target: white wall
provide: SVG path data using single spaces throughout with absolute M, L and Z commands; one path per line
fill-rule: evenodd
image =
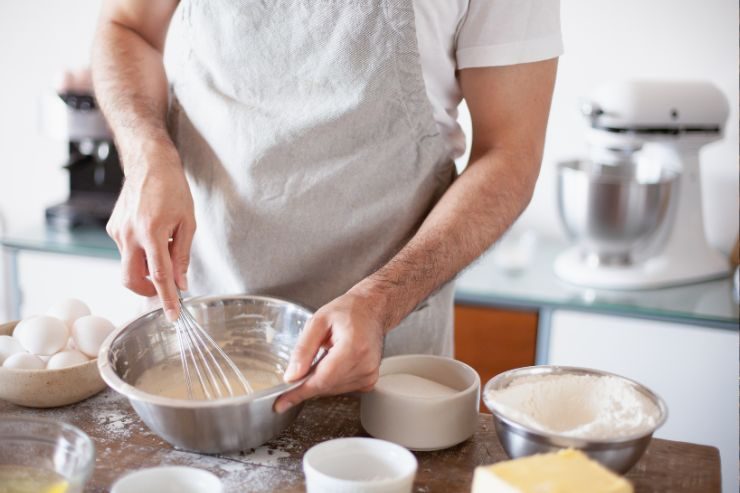
M 145 303 L 144 299 L 125 288 L 121 283 L 120 263 L 116 260 L 51 254 L 27 251 L 20 254 L 18 259 L 19 285 L 22 295 L 22 307 L 20 318 L 46 313 L 53 304 L 64 298 L 76 298 L 84 301 L 95 315 L 103 316 L 118 326 L 130 321 L 142 313 L 156 308 Z
M 26 224 L 43 221 L 45 207 L 66 199 L 68 174 L 61 167 L 66 157 L 66 143 L 43 135 L 40 128 L 40 103 L 43 95 L 51 91 L 56 73 L 65 68 L 88 65 L 90 48 L 100 0 L 32 0 L 14 1 L 0 1 L 0 150 L 0 236 L 7 229 L 22 229 Z M 7 264 L 0 262 L 0 320 L 7 320 L 6 294 Z
M 533 202 L 518 225 L 538 228 L 551 237 L 561 235 L 556 213 L 554 167 L 556 161 L 582 152 L 584 125 L 576 109 L 579 98 L 604 81 L 625 77 L 706 78 L 718 84 L 730 98 L 732 110 L 726 140 L 708 147 L 704 155 L 705 214 L 707 218 L 710 240 L 727 251 L 738 230 L 738 112 L 738 3 L 734 0 L 624 0 L 618 1 L 562 0 L 562 20 L 566 51 L 561 61 L 542 173 Z M 55 72 L 65 67 L 86 65 L 99 3 L 99 0 L 26 0 L 21 2 L 0 1 L 0 147 L 3 151 L 0 163 L 0 212 L 9 227 L 14 228 L 43 217 L 43 208 L 66 197 L 66 175 L 59 166 L 65 155 L 64 144 L 41 135 L 38 129 L 38 102 L 42 92 L 50 87 Z
M 578 100 L 603 82 L 624 78 L 689 78 L 710 80 L 719 86 L 730 99 L 731 111 L 725 139 L 707 147 L 701 156 L 703 163 L 704 212 L 710 242 L 727 252 L 738 233 L 738 0 L 623 0 L 617 1 L 561 0 L 562 25 L 566 52 L 561 59 L 549 127 L 542 173 L 533 201 L 516 227 L 533 227 L 550 236 L 561 236 L 556 205 L 555 162 L 584 152 L 584 123 L 578 111 Z
M 22 227 L 26 222 L 43 220 L 44 207 L 65 200 L 67 191 L 67 173 L 60 168 L 66 156 L 65 143 L 42 135 L 39 128 L 39 102 L 44 92 L 52 87 L 55 73 L 67 67 L 84 66 L 88 64 L 90 48 L 99 5 L 99 0 L 26 0 L 0 2 L 0 148 L 3 152 L 0 156 L 0 212 L 10 228 Z

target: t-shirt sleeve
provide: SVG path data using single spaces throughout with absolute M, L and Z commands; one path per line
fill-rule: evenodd
M 457 69 L 476 67 L 510 65 L 531 62 L 553 58 L 560 56 L 563 50 L 560 22 L 560 0 L 469 0 L 468 10 L 458 29 L 456 49 Z

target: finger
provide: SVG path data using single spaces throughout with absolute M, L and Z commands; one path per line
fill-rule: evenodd
M 364 378 L 362 382 L 367 382 L 366 384 L 356 390 L 359 392 L 371 392 L 375 387 L 378 382 L 378 377 L 377 373 L 373 373 Z
M 366 385 L 367 379 L 363 377 L 358 380 L 353 380 L 349 382 L 336 383 L 322 379 L 316 375 L 313 375 L 300 386 L 295 389 L 288 392 L 279 397 L 275 404 L 275 412 L 282 413 L 304 401 L 315 397 L 342 394 L 355 391 L 366 392 L 372 391 L 375 385 Z
M 172 272 L 172 265 L 168 247 L 168 238 L 164 236 L 160 239 L 153 239 L 145 245 L 146 255 L 150 277 L 156 289 L 158 295 L 161 301 L 164 312 L 168 319 L 172 322 L 178 318 L 179 314 L 178 296 Z
M 148 297 L 155 296 L 157 292 L 153 284 L 147 277 L 147 270 L 145 252 L 138 244 L 133 245 L 125 245 L 121 252 L 122 259 L 121 264 L 123 285 L 130 290 L 140 295 Z
M 185 222 L 179 226 L 173 236 L 173 240 L 170 246 L 170 253 L 175 282 L 180 289 L 186 291 L 188 288 L 187 275 L 190 259 L 190 252 L 195 229 L 194 225 L 189 222 Z
M 319 349 L 325 342 L 330 330 L 330 323 L 325 317 L 319 314 L 315 314 L 309 321 L 304 329 L 300 334 L 297 342 L 291 354 L 290 361 L 285 373 L 284 378 L 285 382 L 291 382 L 302 378 L 308 371 Z
M 277 399 L 274 406 L 275 412 L 281 414 L 294 407 L 300 403 L 314 396 L 319 394 L 318 388 L 308 381 L 312 380 L 310 378 L 306 382 L 299 387 L 291 391 L 284 394 Z
M 116 245 L 116 246 L 121 253 L 122 248 L 122 244 L 119 240 L 119 236 L 117 232 L 113 227 L 110 222 L 106 225 L 106 231 L 109 237 L 113 240 Z
M 315 371 L 303 384 L 279 397 L 275 404 L 275 411 L 281 413 L 310 398 L 321 395 L 326 395 L 336 390 L 336 375 L 340 374 L 336 370 L 342 359 L 338 357 L 336 350 L 332 355 L 331 351 L 317 366 Z

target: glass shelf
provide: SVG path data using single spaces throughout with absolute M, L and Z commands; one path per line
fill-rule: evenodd
M 115 259 L 120 258 L 116 245 L 103 228 L 79 228 L 72 230 L 56 230 L 42 224 L 11 232 L 0 239 L 0 244 L 5 247 L 20 250 L 25 250 Z
M 710 281 L 659 289 L 621 291 L 592 289 L 570 285 L 557 278 L 553 270 L 554 259 L 569 245 L 552 240 L 540 239 L 530 265 L 524 271 L 514 274 L 505 273 L 495 265 L 491 250 L 458 277 L 456 288 L 456 299 L 462 302 L 532 308 L 558 308 L 595 311 L 620 315 L 645 317 L 687 323 L 737 329 L 740 318 L 740 311 L 732 296 L 732 277 Z

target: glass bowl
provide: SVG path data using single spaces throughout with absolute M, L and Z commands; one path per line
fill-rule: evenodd
M 66 423 L 47 419 L 15 416 L 4 416 L 0 421 L 0 483 L 10 487 L 10 491 L 43 491 L 65 493 L 81 493 L 94 468 L 95 460 L 95 447 L 90 437 L 76 427 Z

